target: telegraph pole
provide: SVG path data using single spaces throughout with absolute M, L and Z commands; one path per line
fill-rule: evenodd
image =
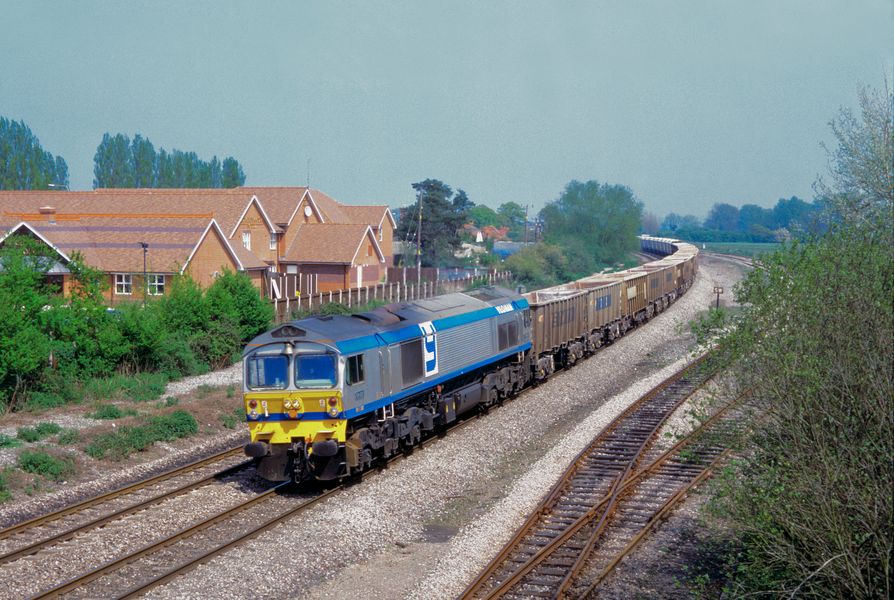
M 421 286 L 421 238 L 422 216 L 421 191 L 417 198 L 418 210 L 417 243 L 417 259 L 416 263 L 417 271 L 417 294 L 418 296 L 418 291 Z

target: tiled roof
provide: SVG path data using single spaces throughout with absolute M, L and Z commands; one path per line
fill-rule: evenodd
M 75 252 L 80 252 L 87 264 L 107 272 L 138 272 L 143 270 L 143 252 L 140 242 L 148 243 L 147 260 L 147 271 L 161 273 L 180 272 L 210 222 L 211 218 L 181 218 L 174 220 L 167 218 L 83 217 L 79 219 L 57 220 L 55 224 L 42 220 L 22 220 L 69 257 Z
M 286 253 L 284 258 L 285 262 L 330 263 L 348 264 L 352 262 L 364 237 L 370 229 L 368 224 L 312 223 L 301 225 L 295 239 Z
M 244 193 L 246 197 L 257 196 L 265 211 L 274 224 L 287 224 L 296 207 L 307 190 L 307 187 L 241 187 L 234 190 Z
M 354 223 L 363 223 L 371 225 L 373 228 L 377 227 L 385 216 L 388 207 L 384 205 L 379 206 L 369 205 L 358 206 L 350 205 L 342 205 L 341 210 L 346 220 L 343 222 Z

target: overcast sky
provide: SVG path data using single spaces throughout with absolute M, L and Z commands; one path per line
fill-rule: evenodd
M 410 183 L 431 177 L 466 190 L 473 202 L 495 206 L 511 200 L 538 208 L 558 197 L 567 181 L 592 179 L 626 185 L 659 216 L 671 211 L 704 215 L 713 202 L 772 204 L 780 197 L 812 198 L 811 184 L 827 163 L 819 143 L 830 138 L 828 122 L 842 105 L 854 107 L 859 84 L 881 85 L 894 69 L 894 3 L 890 0 L 574 2 L 282 2 L 13 2 L 2 0 L 4 25 L 0 43 L 0 115 L 27 122 L 46 149 L 68 161 L 72 189 L 91 189 L 94 152 L 104 132 L 142 133 L 158 147 L 196 151 L 203 159 L 233 155 L 243 164 L 249 185 L 304 185 L 310 170 L 310 183 L 346 203 L 382 202 L 401 207 L 414 199 Z

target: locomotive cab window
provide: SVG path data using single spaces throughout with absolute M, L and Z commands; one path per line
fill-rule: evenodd
M 346 364 L 346 384 L 350 386 L 364 381 L 364 376 L 363 355 L 357 355 L 348 357 Z
M 331 354 L 305 354 L 296 356 L 295 363 L 295 383 L 298 388 L 327 388 L 336 386 L 336 363 L 335 356 Z
M 245 368 L 246 374 L 245 379 L 248 388 L 252 390 L 275 389 L 285 389 L 288 385 L 289 378 L 288 374 L 289 362 L 289 357 L 283 353 L 281 345 L 278 345 L 274 348 L 257 352 L 248 357 L 245 362 Z

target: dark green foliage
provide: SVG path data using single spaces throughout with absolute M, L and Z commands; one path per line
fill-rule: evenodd
M 169 441 L 198 433 L 198 425 L 194 417 L 189 413 L 182 410 L 178 410 L 168 415 L 153 417 L 145 425 L 131 426 L 122 426 L 115 432 L 99 435 L 86 446 L 85 451 L 89 456 L 99 459 L 108 457 L 113 460 L 120 460 L 135 452 L 144 450 L 153 444 L 160 441 Z
M 106 133 L 98 147 L 94 159 L 94 188 L 230 188 L 244 185 L 245 175 L 237 160 L 228 156 L 222 164 L 215 155 L 210 162 L 201 160 L 194 152 L 185 152 L 175 149 L 170 154 L 161 147 L 157 153 L 151 141 L 136 133 L 132 142 L 127 135 L 119 133 L 114 136 Z
M 133 416 L 138 413 L 132 409 L 122 409 L 115 405 L 105 404 L 97 407 L 92 413 L 88 413 L 88 417 L 99 420 L 112 420 L 122 418 L 128 416 Z
M 42 476 L 53 481 L 61 481 L 67 476 L 74 472 L 74 462 L 70 459 L 54 456 L 44 451 L 36 450 L 26 450 L 21 452 L 18 458 L 19 467 L 26 472 Z
M 436 267 L 451 263 L 454 259 L 454 252 L 460 248 L 461 242 L 458 232 L 467 221 L 469 208 L 475 206 L 461 189 L 451 200 L 453 193 L 452 188 L 439 180 L 428 179 L 411 185 L 417 193 L 417 203 L 411 206 L 405 207 L 400 211 L 400 222 L 395 233 L 396 239 L 415 243 L 419 226 L 419 206 L 422 211 L 422 233 L 421 238 L 422 266 L 427 267 Z M 415 264 L 416 257 L 407 256 L 408 263 Z
M 64 159 L 42 149 L 39 141 L 24 122 L 17 122 L 0 116 L 0 190 L 23 190 L 52 189 L 51 186 L 56 186 L 60 189 L 66 189 L 69 183 L 68 168 Z
M 9 484 L 7 478 L 7 474 L 5 470 L 0 472 L 0 503 L 6 502 L 12 498 L 12 494 L 8 488 Z
M 75 253 L 68 265 L 75 284 L 71 297 L 64 300 L 50 292 L 44 283 L 47 271 L 56 261 L 50 248 L 28 236 L 18 235 L 6 239 L 0 250 L 0 261 L 5 266 L 0 273 L 0 401 L 12 409 L 43 410 L 85 399 L 127 398 L 139 401 L 158 399 L 170 378 L 207 372 L 208 368 L 229 365 L 239 354 L 245 341 L 268 328 L 272 320 L 272 308 L 243 273 L 225 273 L 205 293 L 186 276 L 174 281 L 170 294 L 147 304 L 124 304 L 113 312 L 105 310 L 103 292 L 106 279 L 100 272 L 87 267 Z
M 19 427 L 17 430 L 17 437 L 26 442 L 35 442 L 58 433 L 63 429 L 58 424 L 50 422 L 43 422 L 31 427 Z
M 586 276 L 624 260 L 629 253 L 639 248 L 637 237 L 642 217 L 642 204 L 626 186 L 599 183 L 593 180 L 585 182 L 573 181 L 568 184 L 560 198 L 544 207 L 540 214 L 543 224 L 544 240 L 561 248 L 568 258 L 567 269 L 572 278 Z
M 568 260 L 560 247 L 543 243 L 538 244 L 524 248 L 506 259 L 505 268 L 511 271 L 516 281 L 524 285 L 529 291 L 558 284 L 572 279 L 568 267 Z
M 892 490 L 894 483 L 894 404 L 894 335 L 894 224 L 889 217 L 877 223 L 840 225 L 833 233 L 809 243 L 789 245 L 773 255 L 764 255 L 759 268 L 748 275 L 738 291 L 738 301 L 750 304 L 737 329 L 724 340 L 727 347 L 735 348 L 741 357 L 737 371 L 744 386 L 751 387 L 766 409 L 746 459 L 738 468 L 720 507 L 732 518 L 741 546 L 734 579 L 735 595 L 763 594 L 808 597 L 890 598 L 891 544 L 894 537 Z
M 80 432 L 76 429 L 65 429 L 58 436 L 57 440 L 60 445 L 74 445 L 80 443 Z
M 0 434 L 0 448 L 6 448 L 17 447 L 21 445 L 21 441 L 15 438 L 5 434 Z

